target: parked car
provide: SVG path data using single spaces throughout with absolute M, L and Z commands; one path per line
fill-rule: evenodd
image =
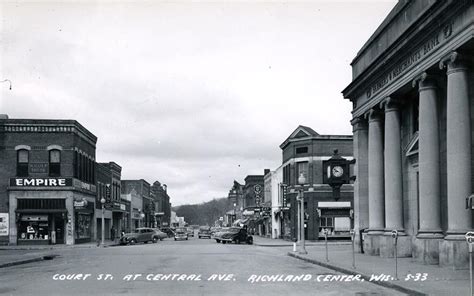
M 179 239 L 180 240 L 184 239 L 187 240 L 188 240 L 188 236 L 187 232 L 185 228 L 178 228 L 175 230 L 174 239 L 175 241 Z
M 188 238 L 189 236 L 194 237 L 194 229 L 192 227 L 188 227 L 186 230 L 188 234 Z
M 159 239 L 159 240 L 163 240 L 163 239 L 168 237 L 168 235 L 160 230 L 161 229 L 155 228 L 154 229 L 155 233 L 156 232 Z
M 198 238 L 200 239 L 204 237 L 208 237 L 210 240 L 211 236 L 211 232 L 210 227 L 200 227 L 198 233 Z
M 147 243 L 150 242 L 157 242 L 160 238 L 159 234 L 153 229 L 151 228 L 138 228 L 133 232 L 124 234 L 120 239 L 120 244 L 124 245 L 129 244 L 135 244 L 141 242 Z
M 161 227 L 161 231 L 167 234 L 168 237 L 172 237 L 174 236 L 174 232 L 171 228 L 167 227 Z
M 212 238 L 214 238 L 218 244 L 219 243 L 221 242 L 221 235 L 229 230 L 229 228 L 225 227 L 223 227 L 221 228 L 213 234 Z
M 211 227 L 210 230 L 211 234 L 211 238 L 213 238 L 215 234 L 216 233 L 220 231 L 221 231 L 221 227 Z
M 233 242 L 237 244 L 244 242 L 248 244 L 253 244 L 253 237 L 249 235 L 248 234 L 246 229 L 237 227 L 231 227 L 226 231 L 222 233 L 221 232 L 220 239 L 224 245 L 228 242 L 231 243 Z

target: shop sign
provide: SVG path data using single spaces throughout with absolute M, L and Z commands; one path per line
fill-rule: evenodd
M 245 215 L 254 215 L 255 212 L 254 211 L 244 210 L 242 214 Z
M 11 178 L 10 181 L 10 186 L 15 187 L 63 187 L 72 186 L 72 179 L 70 178 Z
M 49 163 L 30 163 L 29 166 L 29 172 L 32 173 L 48 173 L 48 171 Z
M 48 215 L 22 215 L 21 217 L 21 221 L 48 221 Z
M 87 208 L 88 202 L 84 197 L 82 200 L 75 200 L 74 203 L 74 208 L 78 209 L 82 209 Z
M 120 204 L 120 209 L 124 211 L 126 211 L 126 205 L 122 204 Z
M 8 236 L 9 234 L 9 214 L 7 213 L 0 213 L 0 236 Z

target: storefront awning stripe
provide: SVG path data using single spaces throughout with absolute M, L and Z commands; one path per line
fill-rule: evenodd
M 63 213 L 67 212 L 67 209 L 17 209 L 16 212 L 19 213 L 45 213 L 43 214 L 52 213 Z

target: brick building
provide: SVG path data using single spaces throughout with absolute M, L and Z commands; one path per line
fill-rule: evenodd
M 171 209 L 170 198 L 167 192 L 167 184 L 162 184 L 158 181 L 155 181 L 151 187 L 151 192 L 155 205 L 155 211 L 154 216 L 155 214 L 156 227 L 166 226 L 170 226 L 171 213 Z
M 101 235 L 101 228 L 102 210 L 101 199 L 107 200 L 107 190 L 110 190 L 110 201 L 104 210 L 104 230 L 106 239 L 110 239 L 112 235 L 112 226 L 116 237 L 123 231 L 127 230 L 129 224 L 128 220 L 130 219 L 129 214 L 126 210 L 126 202 L 121 200 L 121 172 L 122 168 L 114 162 L 110 162 L 106 163 L 96 163 L 97 179 L 97 192 L 96 207 L 97 229 L 97 234 L 100 239 Z
M 132 216 L 133 224 L 133 228 L 144 227 L 154 227 L 154 212 L 155 212 L 153 199 L 151 198 L 151 194 L 150 190 L 151 188 L 149 183 L 143 179 L 137 180 L 121 180 L 121 194 L 132 194 Z M 137 202 L 139 198 L 141 200 L 141 204 Z M 137 198 L 133 198 L 136 194 Z
M 324 228 L 329 229 L 329 238 L 349 237 L 349 231 L 352 227 L 353 191 L 353 184 L 347 184 L 342 186 L 339 200 L 335 200 L 332 189 L 329 185 L 323 183 L 323 161 L 330 159 L 336 148 L 341 156 L 349 160 L 353 158 L 352 136 L 338 135 L 320 135 L 311 128 L 304 126 L 299 126 L 280 146 L 283 155 L 282 168 L 282 177 L 283 181 L 280 185 L 279 194 L 283 195 L 285 185 L 287 194 L 285 200 L 282 200 L 280 208 L 274 208 L 272 213 L 280 215 L 280 226 L 274 228 L 278 229 L 281 237 L 291 239 L 297 239 L 297 228 L 298 208 L 296 198 L 300 189 L 298 182 L 298 178 L 302 173 L 306 180 L 304 187 L 305 238 L 316 241 L 321 235 Z
M 94 209 L 96 192 L 95 179 L 95 152 L 97 138 L 75 120 L 53 120 L 9 119 L 4 114 L 0 119 L 0 189 L 0 244 L 72 244 L 90 241 L 96 239 Z

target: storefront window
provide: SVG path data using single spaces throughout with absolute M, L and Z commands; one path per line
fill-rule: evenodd
M 18 227 L 18 239 L 23 240 L 50 240 L 50 235 L 49 226 L 50 226 L 47 215 L 39 215 L 35 216 L 27 215 L 22 215 Z
M 76 213 L 76 233 L 75 238 L 78 239 L 91 238 L 91 216 L 90 214 Z

